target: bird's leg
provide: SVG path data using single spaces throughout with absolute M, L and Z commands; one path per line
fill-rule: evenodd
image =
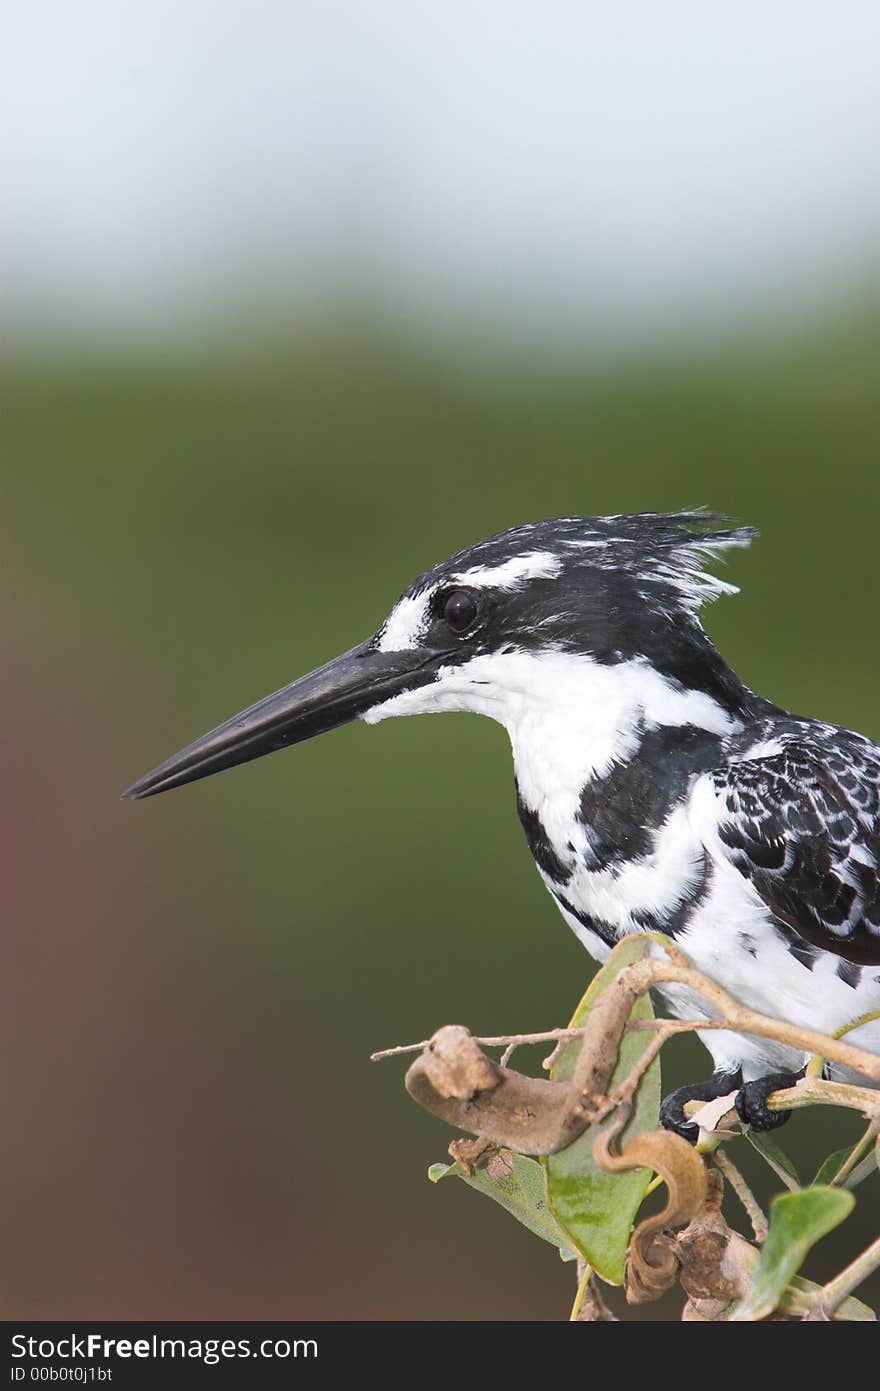
M 789 1088 L 805 1076 L 805 1068 L 795 1073 L 789 1072 L 773 1073 L 743 1084 L 736 1097 L 735 1106 L 741 1121 L 754 1130 L 764 1131 L 776 1128 L 786 1122 L 791 1114 L 791 1110 L 771 1110 L 766 1103 L 772 1092 Z
M 734 1071 L 724 1070 L 716 1071 L 711 1078 L 705 1081 L 680 1087 L 664 1098 L 660 1105 L 659 1118 L 661 1126 L 674 1132 L 687 1140 L 696 1142 L 699 1133 L 698 1126 L 687 1118 L 684 1111 L 685 1104 L 691 1101 L 708 1102 L 735 1091 L 742 1086 L 741 1068 Z

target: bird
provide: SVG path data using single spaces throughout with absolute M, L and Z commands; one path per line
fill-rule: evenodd
M 140 779 L 122 796 L 144 799 L 358 720 L 372 726 L 390 717 L 450 711 L 478 712 L 505 726 L 513 755 L 517 812 L 539 873 L 567 924 L 594 959 L 603 962 L 623 935 L 657 931 L 677 942 L 694 966 L 751 1009 L 828 1034 L 880 1008 L 880 745 L 832 723 L 797 716 L 752 691 L 724 660 L 702 624 L 703 605 L 738 588 L 714 572 L 730 549 L 747 546 L 758 532 L 704 508 L 684 511 L 559 518 L 518 525 L 459 550 L 412 581 L 370 638 L 227 720 Z M 786 1044 L 715 1028 L 698 1032 L 714 1063 L 711 1077 L 678 1088 L 661 1102 L 660 1123 L 691 1141 L 698 1135 L 685 1106 L 732 1094 L 743 1124 L 770 1130 L 790 1114 L 768 1108 L 769 1095 L 804 1074 L 805 1056 Z M 679 985 L 657 992 L 672 1017 L 711 1018 L 704 1000 Z M 860 1047 L 880 1053 L 880 1021 L 874 1019 L 848 1035 Z

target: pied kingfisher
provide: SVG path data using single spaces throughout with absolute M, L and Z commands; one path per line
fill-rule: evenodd
M 755 530 L 728 526 L 724 517 L 700 511 L 549 520 L 520 526 L 467 547 L 412 581 L 373 637 L 222 724 L 141 779 L 125 795 L 147 797 L 312 737 L 358 717 L 370 725 L 391 716 L 466 710 L 490 716 L 505 726 L 512 746 L 518 813 L 540 874 L 569 926 L 600 962 L 623 934 L 652 928 L 676 939 L 695 966 L 753 1009 L 828 1033 L 880 1007 L 880 745 L 835 725 L 798 717 L 750 691 L 722 659 L 699 620 L 703 602 L 737 590 L 705 569 L 724 550 L 748 544 Z M 683 1102 L 736 1092 L 742 1120 L 765 1129 L 786 1117 L 766 1107 L 767 1094 L 802 1069 L 804 1057 L 773 1041 L 708 1029 L 701 1036 L 716 1065 L 712 1080 L 674 1092 L 662 1105 L 662 1122 L 693 1139 Z M 700 1000 L 673 985 L 660 992 L 673 1015 L 708 1018 Z M 880 1020 L 852 1032 L 852 1042 L 880 1052 Z

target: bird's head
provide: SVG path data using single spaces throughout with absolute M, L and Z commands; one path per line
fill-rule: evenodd
M 139 780 L 123 795 L 141 799 L 302 741 L 358 718 L 372 724 L 393 715 L 463 710 L 487 714 L 508 725 L 524 708 L 551 701 L 571 686 L 579 668 L 644 663 L 671 681 L 718 696 L 726 671 L 703 633 L 698 616 L 702 602 L 736 589 L 706 571 L 705 563 L 727 548 L 748 544 L 754 530 L 719 526 L 726 519 L 701 512 L 556 519 L 519 526 L 467 547 L 411 582 L 376 633 L 361 644 L 226 721 Z

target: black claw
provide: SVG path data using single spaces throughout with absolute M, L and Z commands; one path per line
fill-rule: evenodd
M 742 1122 L 758 1132 L 774 1129 L 784 1124 L 790 1118 L 791 1110 L 770 1110 L 766 1101 L 773 1092 L 789 1088 L 804 1076 L 804 1069 L 796 1073 L 780 1073 L 772 1074 L 744 1083 L 741 1087 L 735 1102 L 737 1112 Z
M 671 1131 L 692 1142 L 696 1142 L 698 1135 L 698 1128 L 694 1123 L 687 1120 L 683 1111 L 683 1101 L 692 1099 L 691 1088 L 682 1088 L 662 1100 L 659 1111 L 659 1122 L 662 1127 Z M 684 1090 L 690 1094 L 679 1101 L 679 1094 Z
M 720 1071 L 704 1082 L 682 1086 L 664 1098 L 660 1105 L 659 1118 L 662 1127 L 670 1130 L 691 1142 L 696 1142 L 699 1133 L 698 1126 L 684 1115 L 684 1105 L 691 1101 L 707 1102 L 729 1093 L 742 1086 L 741 1069 L 734 1072 Z

